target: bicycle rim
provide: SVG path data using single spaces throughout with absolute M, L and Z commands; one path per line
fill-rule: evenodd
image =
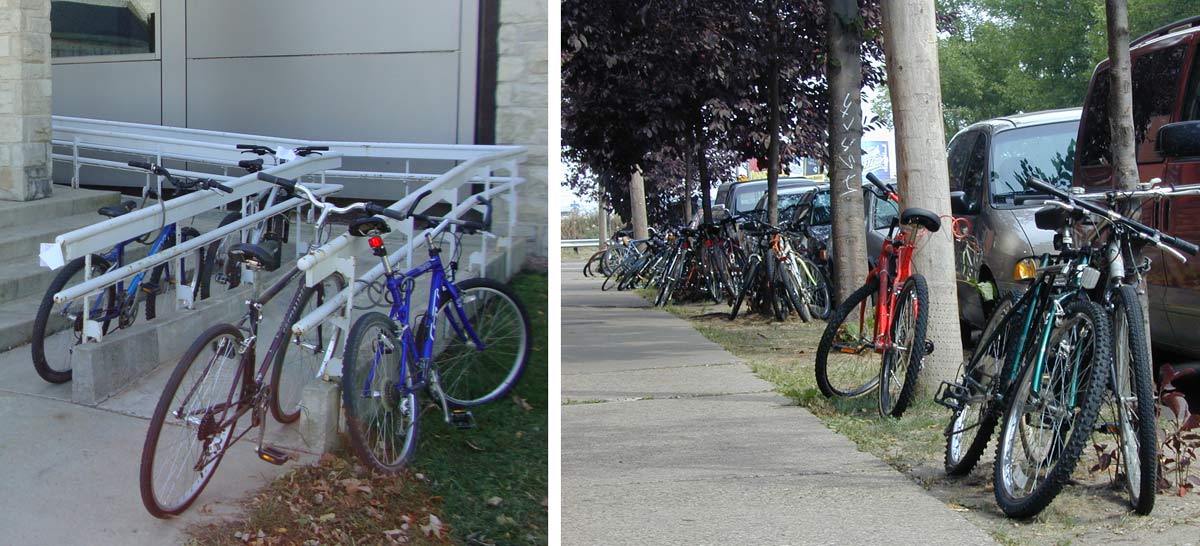
M 384 472 L 394 472 L 403 468 L 415 453 L 419 408 L 411 373 L 402 373 L 400 357 L 406 346 L 395 333 L 394 326 L 388 317 L 379 313 L 366 313 L 356 322 L 348 338 L 343 375 L 343 397 L 351 445 L 362 463 Z M 416 359 L 408 358 L 408 365 L 414 365 Z
M 518 301 L 499 286 L 495 286 L 480 279 L 474 279 L 460 283 L 459 299 L 462 305 L 462 313 L 449 300 L 443 304 L 436 323 L 433 368 L 437 370 L 440 390 L 448 402 L 461 406 L 473 406 L 493 401 L 507 393 L 518 381 L 527 361 L 530 348 L 530 328 L 527 313 Z

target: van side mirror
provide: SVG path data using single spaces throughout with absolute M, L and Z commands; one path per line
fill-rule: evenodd
M 951 209 L 952 215 L 971 215 L 978 214 L 978 207 L 972 207 L 967 203 L 965 193 L 964 191 L 950 191 Z
M 1189 158 L 1200 157 L 1200 121 L 1183 121 L 1164 125 L 1158 131 L 1156 147 L 1163 156 L 1169 158 Z

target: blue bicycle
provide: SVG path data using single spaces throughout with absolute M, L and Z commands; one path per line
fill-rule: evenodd
M 447 268 L 430 230 L 424 233 L 430 258 L 423 264 L 404 273 L 392 269 L 382 236 L 391 230 L 385 220 L 374 216 L 354 220 L 348 231 L 354 237 L 367 237 L 370 248 L 383 264 L 385 295 L 391 305 L 390 313 L 368 312 L 357 319 L 350 330 L 343 359 L 342 393 L 351 444 L 361 462 L 381 472 L 399 472 L 414 455 L 417 442 L 421 392 L 426 391 L 441 407 L 445 421 L 459 428 L 473 428 L 475 419 L 467 408 L 500 399 L 514 387 L 526 366 L 531 348 L 531 330 L 528 314 L 516 295 L 504 284 L 482 277 L 455 282 L 461 236 L 490 229 L 491 203 L 480 198 L 487 208 L 483 221 L 444 218 L 415 213 L 416 206 L 430 191 L 420 195 L 405 214 L 370 203 L 357 203 L 338 209 L 338 213 L 356 209 L 399 220 L 410 218 L 435 225 L 445 222 L 454 227 L 455 246 Z M 419 276 L 430 276 L 429 294 L 425 314 L 413 322 L 411 300 Z M 316 204 L 316 198 L 294 182 L 259 173 L 260 179 L 298 190 Z
M 139 307 L 138 300 L 141 294 L 147 320 L 155 319 L 157 295 L 175 279 L 168 264 L 163 264 L 134 276 L 127 285 L 122 281 L 105 288 L 97 295 L 61 303 L 54 302 L 55 294 L 84 280 L 85 257 L 79 257 L 67 263 L 51 282 L 38 309 L 33 327 L 31 348 L 34 367 L 41 378 L 52 383 L 63 383 L 72 380 L 72 360 L 74 348 L 85 340 L 83 308 L 89 307 L 88 319 L 99 323 L 101 334 L 108 334 L 115 320 L 116 329 L 128 327 L 136 321 Z M 232 192 L 230 188 L 213 180 L 176 177 L 163 167 L 140 161 L 130 161 L 129 166 L 147 170 L 162 177 L 181 193 L 199 189 Z M 94 278 L 125 264 L 127 246 L 135 241 L 144 244 L 151 242 L 151 233 L 119 243 L 106 253 L 91 255 L 89 278 Z M 149 251 L 150 256 L 175 245 L 177 240 L 186 241 L 201 234 L 195 228 L 167 224 L 162 226 Z M 119 204 L 99 208 L 98 214 L 111 218 L 124 215 L 139 207 L 133 200 L 127 200 Z M 157 192 L 148 191 L 142 201 L 142 207 L 151 195 L 161 200 L 161 186 Z M 188 283 L 186 259 L 180 277 Z M 208 273 L 201 268 L 198 273 L 203 277 Z M 197 287 L 206 283 L 202 280 Z

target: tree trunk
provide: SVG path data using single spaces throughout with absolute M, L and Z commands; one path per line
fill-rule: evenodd
M 778 59 L 778 38 L 780 30 L 777 18 L 778 12 L 774 1 L 769 1 L 767 5 L 770 28 L 771 63 L 769 69 L 768 99 L 769 113 L 769 128 L 770 136 L 768 154 L 768 174 L 767 211 L 768 223 L 773 226 L 777 226 L 779 222 L 778 199 L 778 181 L 780 166 L 779 148 L 780 130 L 779 64 Z
M 648 231 L 647 211 L 643 177 L 640 168 L 633 172 L 630 178 L 629 191 L 630 189 L 631 220 L 633 232 L 633 238 L 638 239 L 645 239 L 649 237 Z
M 684 197 L 684 210 L 685 216 L 683 224 L 687 225 L 691 222 L 693 214 L 692 204 L 690 191 L 691 187 L 691 181 L 693 177 L 693 152 L 689 150 L 685 152 L 685 168 L 684 189 L 683 193 Z
M 904 207 L 921 207 L 943 216 L 942 227 L 937 233 L 923 235 L 913 261 L 915 270 L 926 277 L 929 290 L 929 313 L 927 339 L 933 343 L 936 352 L 926 357 L 920 380 L 924 393 L 932 393 L 942 381 L 954 381 L 962 356 L 953 251 L 951 236 L 948 173 L 940 93 L 934 0 L 885 0 L 883 4 L 883 30 L 890 90 L 896 134 L 899 187 Z
M 862 39 L 853 23 L 858 16 L 858 4 L 856 0 L 831 0 L 828 22 L 829 46 L 827 69 L 830 94 L 829 139 L 828 147 L 831 202 L 833 218 L 831 239 L 836 302 L 842 302 L 865 281 L 867 274 L 867 256 L 861 175 L 861 142 L 862 134 L 861 111 L 861 68 L 860 53 Z
M 712 224 L 712 206 L 710 192 L 710 187 L 709 173 L 705 143 L 702 142 L 697 148 L 697 157 L 699 176 L 700 177 L 698 186 L 701 194 L 701 202 L 703 214 L 703 222 L 707 224 Z
M 1136 160 L 1132 107 L 1131 61 L 1129 53 L 1129 34 L 1127 0 L 1106 0 L 1106 11 L 1108 54 L 1110 60 L 1108 105 L 1112 175 L 1114 184 L 1117 188 L 1131 191 L 1136 189 L 1140 178 Z M 1150 317 L 1147 291 L 1144 285 L 1136 287 L 1144 317 Z M 1129 215 L 1139 205 L 1131 200 L 1125 202 L 1120 213 Z M 1151 340 L 1149 321 L 1145 320 L 1143 325 L 1146 339 Z
M 609 236 L 608 231 L 608 216 L 606 206 L 607 196 L 601 183 L 598 201 L 598 207 L 597 214 L 598 218 L 599 242 L 599 249 L 602 250 L 606 249 Z

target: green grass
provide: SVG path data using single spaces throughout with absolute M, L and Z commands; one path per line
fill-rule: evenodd
M 443 423 L 440 411 L 427 412 L 418 453 L 412 469 L 425 474 L 433 493 L 441 497 L 443 513 L 456 541 L 495 544 L 543 544 L 547 543 L 548 428 L 547 275 L 543 273 L 522 273 L 510 283 L 526 306 L 532 322 L 534 341 L 531 358 L 520 382 L 510 397 L 473 410 L 477 427 L 464 432 Z M 512 397 L 516 397 L 532 408 L 528 409 Z
M 598 247 L 583 247 L 573 248 L 569 247 L 561 249 L 561 261 L 587 261 L 598 249 Z

